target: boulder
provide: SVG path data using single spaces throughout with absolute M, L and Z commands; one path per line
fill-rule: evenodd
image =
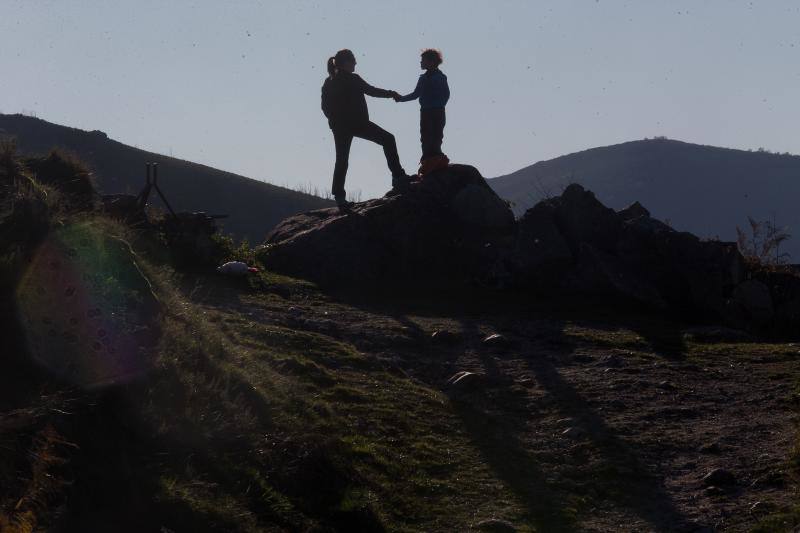
M 494 192 L 475 168 L 463 165 L 452 165 L 446 169 L 429 173 L 422 181 L 413 183 L 406 193 L 357 203 L 348 214 L 332 208 L 303 213 L 286 219 L 267 236 L 266 245 L 258 250 L 258 258 L 271 270 L 312 280 L 323 285 L 346 286 L 365 286 L 426 280 L 439 284 L 444 280 L 459 282 L 489 275 L 504 250 L 513 240 L 516 224 L 511 210 Z
M 643 206 L 637 201 L 632 204 L 624 209 L 617 212 L 617 213 L 623 220 L 627 222 L 635 220 L 641 218 L 650 218 L 650 212 Z
M 704 241 L 687 232 L 680 232 L 649 216 L 642 215 L 626 220 L 614 253 L 629 269 L 648 279 L 659 291 L 668 306 L 683 314 L 719 317 L 724 313 L 726 302 L 733 288 L 744 279 L 745 271 L 744 261 L 735 243 L 715 241 Z
M 605 206 L 597 199 L 593 193 L 576 184 L 571 184 L 564 191 L 560 197 L 544 201 L 553 204 L 555 211 L 555 222 L 573 253 L 577 253 L 580 243 L 585 242 L 592 244 L 595 248 L 605 251 L 613 251 L 622 231 L 623 221 L 613 210 Z
M 702 240 L 691 234 L 677 231 L 652 217 L 638 202 L 617 213 L 605 206 L 590 192 L 573 183 L 558 197 L 544 200 L 529 210 L 520 221 L 511 263 L 516 286 L 531 286 L 560 293 L 567 292 L 638 302 L 657 309 L 671 309 L 685 316 L 710 317 L 723 317 L 732 289 L 744 279 L 745 265 L 735 243 Z
M 564 287 L 571 292 L 585 294 L 601 295 L 648 305 L 657 309 L 665 309 L 667 305 L 653 281 L 647 274 L 636 270 L 625 264 L 624 260 L 606 252 L 600 250 L 587 243 L 580 243 L 577 259 L 577 265 L 565 280 Z
M 734 289 L 732 299 L 733 304 L 744 313 L 745 319 L 750 323 L 757 326 L 762 326 L 768 323 L 772 319 L 774 314 L 772 297 L 768 286 L 759 280 L 752 279 L 743 282 Z
M 784 267 L 764 270 L 756 273 L 756 279 L 764 284 L 768 288 L 773 309 L 773 314 L 769 326 L 769 333 L 784 337 L 796 337 L 800 318 L 800 272 L 790 267 Z
M 455 165 L 430 173 L 405 193 L 356 204 L 348 214 L 333 208 L 304 213 L 286 219 L 270 233 L 256 256 L 268 269 L 331 286 L 368 288 L 385 284 L 446 285 L 462 286 L 476 280 L 537 294 L 596 296 L 605 301 L 632 302 L 693 320 L 720 321 L 732 327 L 762 331 L 795 331 L 800 317 L 800 276 L 795 272 L 761 272 L 762 279 L 745 280 L 752 277 L 735 243 L 701 239 L 689 233 L 677 231 L 654 217 L 638 202 L 618 212 L 603 205 L 593 193 L 573 183 L 560 196 L 546 199 L 528 210 L 517 222 L 508 206 L 494 193 L 474 167 Z
M 511 271 L 518 285 L 529 286 L 541 289 L 546 289 L 558 283 L 565 271 L 573 266 L 574 262 L 572 251 L 557 225 L 555 220 L 556 206 L 550 202 L 541 202 L 527 211 L 519 221 L 516 241 L 509 262 Z
M 737 481 L 735 474 L 728 470 L 721 468 L 717 468 L 706 474 L 702 479 L 703 486 L 715 486 L 719 487 L 726 486 L 735 485 Z

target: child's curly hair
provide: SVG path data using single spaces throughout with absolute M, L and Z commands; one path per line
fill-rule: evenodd
M 442 53 L 439 49 L 430 48 L 424 49 L 421 53 L 421 57 L 427 59 L 433 60 L 437 66 L 443 63 L 443 58 Z

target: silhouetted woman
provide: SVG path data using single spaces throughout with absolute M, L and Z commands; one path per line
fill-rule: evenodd
M 383 147 L 388 166 L 392 174 L 393 189 L 400 189 L 407 185 L 408 177 L 400 164 L 394 136 L 369 120 L 368 110 L 365 95 L 381 98 L 391 98 L 400 97 L 397 92 L 376 88 L 370 85 L 354 72 L 356 64 L 355 56 L 349 49 L 342 49 L 327 62 L 328 77 L 322 87 L 322 109 L 329 122 L 334 137 L 336 152 L 336 160 L 333 177 L 332 194 L 341 209 L 345 210 L 351 206 L 347 201 L 344 186 L 351 144 L 354 136 L 377 143 Z

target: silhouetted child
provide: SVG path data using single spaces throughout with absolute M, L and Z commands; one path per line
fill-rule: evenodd
M 405 102 L 419 98 L 420 106 L 420 130 L 422 150 L 421 162 L 438 156 L 444 158 L 441 149 L 444 127 L 446 122 L 445 107 L 449 99 L 450 93 L 446 75 L 438 67 L 443 61 L 441 51 L 434 49 L 426 49 L 421 54 L 420 67 L 426 71 L 419 78 L 415 90 L 410 94 L 394 99 L 398 102 Z

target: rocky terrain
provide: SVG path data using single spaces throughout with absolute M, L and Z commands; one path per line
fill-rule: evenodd
M 573 183 L 559 196 L 539 202 L 515 222 L 509 207 L 488 187 L 476 168 L 454 164 L 413 185 L 406 194 L 363 202 L 351 213 L 344 214 L 333 208 L 292 216 L 276 227 L 258 253 L 261 260 L 275 271 L 310 279 L 327 286 L 356 288 L 408 283 L 472 285 L 476 284 L 527 292 L 532 296 L 573 296 L 637 305 L 687 319 L 713 321 L 760 333 L 793 334 L 800 323 L 800 278 L 794 271 L 762 268 L 746 261 L 734 243 L 702 239 L 652 218 L 647 209 L 637 202 L 617 212 L 603 205 L 593 193 Z

